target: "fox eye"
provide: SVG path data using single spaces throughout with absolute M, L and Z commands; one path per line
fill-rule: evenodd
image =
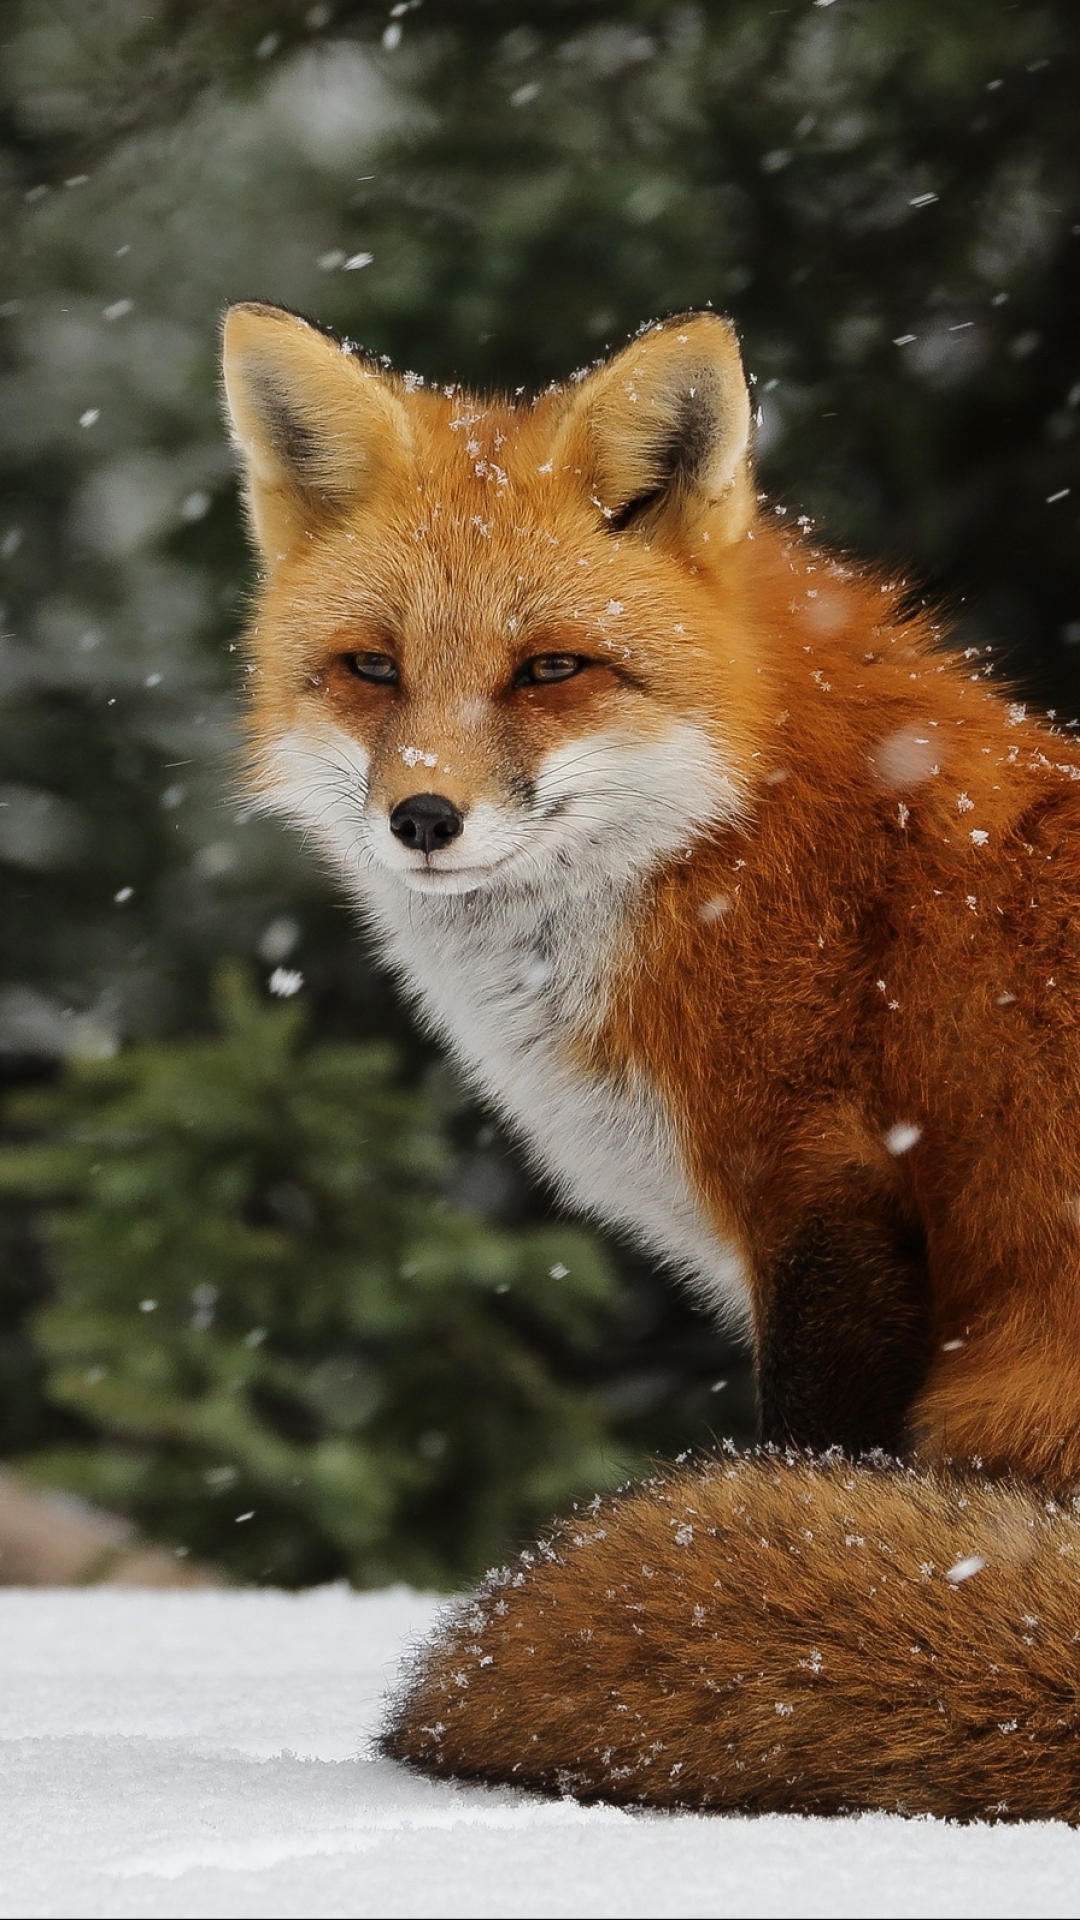
M 564 681 L 580 673 L 590 663 L 583 656 L 565 653 L 553 653 L 534 656 L 525 662 L 516 674 L 514 684 L 519 687 Z
M 347 654 L 343 656 L 344 663 L 352 674 L 361 679 L 384 684 L 395 684 L 399 677 L 397 664 L 389 654 L 371 651 Z

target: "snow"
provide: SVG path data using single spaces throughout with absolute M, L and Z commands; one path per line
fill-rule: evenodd
M 0 1590 L 0 1688 L 4 1777 L 0 1915 L 13 1916 L 725 1916 L 1066 1916 L 1076 1913 L 1080 1834 L 1060 1825 L 958 1827 L 875 1816 L 852 1819 L 731 1819 L 634 1813 L 421 1779 L 370 1755 L 370 1738 L 401 1649 L 430 1626 L 437 1605 L 402 1589 L 362 1597 L 334 1587 L 299 1596 L 264 1592 L 113 1590 Z

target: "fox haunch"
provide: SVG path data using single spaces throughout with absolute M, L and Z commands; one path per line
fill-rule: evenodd
M 608 362 L 522 406 L 396 376 L 282 310 L 248 304 L 227 316 L 224 379 L 263 576 L 247 638 L 253 792 L 299 825 L 343 882 L 405 992 L 567 1201 L 660 1255 L 754 1343 L 763 1441 L 784 1447 L 900 1454 L 928 1471 L 950 1459 L 1064 1495 L 1080 1482 L 1080 755 L 1075 738 L 991 687 L 980 650 L 949 651 L 934 617 L 896 581 L 841 560 L 753 490 L 750 399 L 732 329 L 715 314 L 688 315 L 647 329 Z M 933 1534 L 937 1482 L 884 1477 L 855 1487 Z M 751 1569 L 734 1641 L 760 1634 L 759 1670 L 772 1672 L 774 1616 L 753 1602 Z M 747 1469 L 747 1499 L 792 1500 L 804 1468 Z M 523 1710 L 544 1719 L 554 1698 L 539 1660 Z M 602 1614 L 584 1547 L 567 1561 Z M 827 1565 L 802 1597 L 811 1623 Z M 611 1523 L 630 1548 L 631 1501 Z M 792 1559 L 791 1607 L 811 1563 Z

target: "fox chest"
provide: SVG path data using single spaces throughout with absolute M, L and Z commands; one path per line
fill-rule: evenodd
M 542 1174 L 554 1183 L 565 1203 L 634 1238 L 696 1285 L 713 1306 L 742 1319 L 748 1308 L 741 1263 L 716 1231 L 687 1176 L 671 1115 L 644 1076 L 631 1072 L 612 1079 L 590 1072 L 576 1060 L 573 1040 L 602 1020 L 615 930 L 595 898 L 552 917 L 479 911 L 472 902 L 415 899 L 399 902 L 389 895 L 377 917 L 387 953 L 411 997 L 460 1062 L 472 1084 L 500 1111 Z

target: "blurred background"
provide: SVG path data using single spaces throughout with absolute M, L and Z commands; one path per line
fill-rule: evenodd
M 217 0 L 6 0 L 0 32 L 0 354 L 0 1079 L 0 1448 L 8 1497 L 26 1516 L 26 1489 L 58 1489 L 114 1514 L 67 1572 L 102 1579 L 135 1539 L 239 1581 L 461 1584 L 576 1494 L 610 1486 L 651 1456 L 753 1431 L 746 1357 L 660 1272 L 555 1213 L 502 1134 L 405 1020 L 337 896 L 285 830 L 251 817 L 236 774 L 243 671 L 235 640 L 251 576 L 217 394 L 217 328 L 227 301 L 254 297 L 288 305 L 429 378 L 533 389 L 590 361 L 651 317 L 709 301 L 736 319 L 756 383 L 760 476 L 781 509 L 812 514 L 839 544 L 903 569 L 915 592 L 946 602 L 972 655 L 1066 721 L 1080 713 L 1080 20 L 1073 0 L 636 0 L 406 0 L 384 5 Z

